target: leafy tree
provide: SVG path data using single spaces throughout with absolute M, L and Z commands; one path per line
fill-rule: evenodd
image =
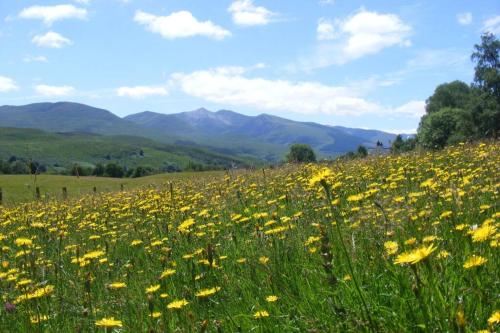
M 115 178 L 122 178 L 124 174 L 124 169 L 119 165 L 115 163 L 108 163 L 105 168 L 105 175 Z
M 500 42 L 493 33 L 484 33 L 481 37 L 481 43 L 473 46 L 475 50 L 471 56 L 472 61 L 476 63 L 473 86 L 474 86 L 495 97 L 500 102 Z
M 429 97 L 426 101 L 426 113 L 429 114 L 436 112 L 445 107 L 456 108 L 461 108 L 470 101 L 471 93 L 471 89 L 466 83 L 457 80 L 452 82 L 439 85 L 435 90 L 433 95 Z
M 105 172 L 105 168 L 102 164 L 98 163 L 95 167 L 93 171 L 93 175 L 98 176 L 104 176 Z
M 28 174 L 30 173 L 30 169 L 27 164 L 23 161 L 19 160 L 17 160 L 11 164 L 11 170 L 12 174 Z
M 287 162 L 294 163 L 300 163 L 315 162 L 316 160 L 316 156 L 314 150 L 309 145 L 305 144 L 293 144 L 290 148 L 290 150 L 286 157 Z
M 391 152 L 394 153 L 401 153 L 411 151 L 415 149 L 417 141 L 416 138 L 409 138 L 405 140 L 403 139 L 401 135 L 397 135 L 396 138 L 392 144 L 391 148 Z
M 361 145 L 360 145 L 357 150 L 357 155 L 362 158 L 366 157 L 368 155 L 368 151 L 367 151 L 366 147 L 365 147 Z
M 471 132 L 473 128 L 473 124 L 470 118 L 470 113 L 463 109 L 447 107 L 428 115 L 421 123 L 419 130 L 419 140 L 422 145 L 427 148 L 440 149 L 446 145 L 464 141 L 471 137 Z

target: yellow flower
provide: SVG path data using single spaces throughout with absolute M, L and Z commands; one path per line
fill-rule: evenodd
M 31 246 L 33 243 L 31 239 L 25 238 L 18 238 L 13 242 L 18 246 Z
M 314 186 L 317 184 L 323 182 L 321 181 L 325 181 L 333 175 L 333 174 L 331 170 L 327 168 L 324 168 L 319 171 L 309 180 L 309 184 L 310 186 Z
M 258 319 L 260 318 L 269 317 L 269 313 L 268 312 L 264 310 L 260 310 L 260 311 L 255 312 L 253 316 L 254 316 L 254 318 Z
M 103 251 L 98 250 L 96 251 L 92 251 L 88 253 L 83 256 L 84 259 L 95 259 L 104 255 L 106 253 Z
M 131 242 L 131 246 L 135 246 L 139 245 L 143 243 L 142 240 L 134 240 Z
M 169 309 L 180 309 L 190 303 L 187 300 L 183 299 L 181 300 L 176 300 L 168 304 L 167 307 Z
M 442 259 L 446 258 L 451 254 L 448 251 L 444 250 L 442 250 L 442 252 L 441 250 L 437 256 L 437 258 Z
M 162 279 L 170 276 L 176 273 L 176 270 L 172 269 L 168 269 L 164 271 L 163 271 L 160 276 L 159 279 Z
M 118 320 L 117 320 L 113 317 L 109 317 L 111 318 L 104 318 L 98 321 L 97 320 L 95 324 L 96 326 L 109 327 L 121 327 L 123 326 L 122 321 Z
M 222 288 L 218 287 L 215 287 L 213 288 L 205 289 L 201 290 L 195 294 L 196 297 L 203 298 L 208 297 L 216 293 L 217 292 Z
M 399 265 L 408 264 L 415 264 L 426 258 L 433 252 L 437 249 L 436 248 L 432 243 L 429 247 L 423 246 L 408 252 L 405 252 L 401 254 L 396 258 L 395 263 L 396 264 L 401 264 Z
M 159 318 L 161 316 L 161 312 L 154 312 L 149 315 L 151 318 Z
M 274 295 L 269 295 L 271 296 L 267 296 L 266 299 L 267 302 L 276 302 L 278 299 L 278 297 Z
M 126 284 L 122 282 L 115 282 L 110 284 L 109 285 L 108 283 L 107 288 L 112 289 L 121 289 L 126 287 Z
M 472 232 L 472 238 L 473 242 L 482 242 L 486 240 L 490 237 L 494 235 L 496 232 L 496 226 L 484 223 L 481 227 L 477 229 Z
M 395 254 L 398 250 L 398 245 L 396 242 L 392 241 L 388 241 L 384 243 L 384 246 L 388 255 L 390 255 Z
M 41 288 L 39 288 L 30 293 L 24 294 L 17 297 L 13 302 L 15 304 L 25 300 L 33 299 L 42 297 L 51 294 L 54 290 L 54 286 L 50 285 Z
M 186 220 L 178 226 L 178 231 L 181 232 L 185 232 L 189 231 L 189 227 L 190 227 L 195 224 L 195 223 L 194 219 L 191 218 Z
M 411 238 L 405 241 L 405 245 L 414 245 L 416 242 L 416 238 L 414 237 Z
M 265 256 L 261 256 L 259 259 L 259 262 L 264 265 L 266 265 L 268 263 L 269 259 L 269 258 Z
M 158 283 L 157 285 L 153 285 L 147 288 L 146 289 L 146 293 L 151 294 L 149 293 L 153 293 L 159 290 L 160 289 L 160 285 Z
M 488 260 L 480 256 L 473 255 L 469 257 L 463 265 L 464 268 L 467 269 L 474 267 L 480 266 L 487 262 Z
M 494 311 L 488 320 L 488 323 L 489 325 L 498 324 L 500 323 L 500 311 L 498 310 Z
M 49 317 L 46 315 L 41 315 L 39 316 L 31 316 L 30 318 L 30 322 L 33 324 L 35 324 L 48 320 Z

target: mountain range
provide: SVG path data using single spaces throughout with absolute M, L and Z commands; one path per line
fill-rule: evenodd
M 311 145 L 320 157 L 332 157 L 356 149 L 360 144 L 372 148 L 378 140 L 387 147 L 396 135 L 382 131 L 330 126 L 309 122 L 300 122 L 266 114 L 250 116 L 227 110 L 212 112 L 202 108 L 194 111 L 169 114 L 165 114 L 148 111 L 137 113 L 121 118 L 109 111 L 82 104 L 67 102 L 39 103 L 20 106 L 0 105 L 0 127 L 23 128 L 33 128 L 48 132 L 63 133 L 75 132 L 97 134 L 105 136 L 115 136 L 142 137 L 166 144 L 201 148 L 214 153 L 235 157 L 256 159 L 272 163 L 282 160 L 292 143 L 305 143 Z

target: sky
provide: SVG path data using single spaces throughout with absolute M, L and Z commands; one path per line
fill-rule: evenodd
M 56 1 L 2 0 L 0 4 L 0 105 L 20 105 L 39 102 L 72 101 L 106 109 L 120 116 L 147 110 L 162 113 L 176 113 L 205 107 L 210 110 L 226 109 L 249 115 L 265 113 L 296 120 L 405 133 L 414 132 L 425 109 L 425 101 L 439 84 L 459 79 L 468 83 L 473 79 L 474 65 L 469 58 L 484 31 L 500 35 L 500 2 L 496 0 L 442 0 L 438 1 L 350 0 L 78 0 Z

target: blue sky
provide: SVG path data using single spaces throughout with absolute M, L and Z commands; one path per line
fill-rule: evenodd
M 394 1 L 296 0 L 279 1 L 263 0 L 106 0 L 28 1 L 0 1 L 0 104 L 17 105 L 45 101 L 75 101 L 107 109 L 120 116 L 147 110 L 164 113 L 173 113 L 205 107 L 211 110 L 228 109 L 250 115 L 266 113 L 302 121 L 315 121 L 325 124 L 408 132 L 416 129 L 427 98 L 438 84 L 458 79 L 468 82 L 472 80 L 474 67 L 470 60 L 473 45 L 478 42 L 484 30 L 500 35 L 500 2 L 491 0 Z

